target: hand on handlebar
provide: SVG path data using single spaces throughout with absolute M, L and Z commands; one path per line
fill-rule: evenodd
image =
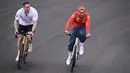
M 30 31 L 30 32 L 27 33 L 32 36 L 34 35 L 34 33 Z
M 15 30 L 15 35 L 17 35 L 19 33 L 18 30 Z
M 87 34 L 86 35 L 87 40 L 88 39 L 91 38 L 91 34 L 89 33 Z
M 15 30 L 15 38 L 17 38 L 18 32 L 19 34 L 18 30 Z
M 71 33 L 69 31 L 65 31 L 65 33 L 67 36 L 71 36 Z

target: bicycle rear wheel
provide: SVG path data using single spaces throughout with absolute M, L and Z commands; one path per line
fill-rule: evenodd
M 73 72 L 74 66 L 75 68 L 76 60 L 76 54 L 77 46 L 75 46 L 74 51 L 73 57 L 72 60 L 71 72 Z
M 21 67 L 23 59 L 23 54 L 24 44 L 22 44 L 22 46 L 20 50 L 20 53 L 18 63 L 18 69 L 21 69 Z

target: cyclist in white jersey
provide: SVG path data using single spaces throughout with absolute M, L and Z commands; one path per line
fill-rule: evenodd
M 17 44 L 18 52 L 16 57 L 16 61 L 18 61 L 20 52 L 20 49 L 23 37 L 23 33 L 24 34 L 26 33 L 31 34 L 27 36 L 30 38 L 29 48 L 28 51 L 31 52 L 32 50 L 32 39 L 31 38 L 34 34 L 35 29 L 36 29 L 38 17 L 38 13 L 36 9 L 30 6 L 30 4 L 27 0 L 26 2 L 23 2 L 23 8 L 19 9 L 16 14 L 15 17 L 14 23 L 15 33 L 17 36 L 18 40 Z

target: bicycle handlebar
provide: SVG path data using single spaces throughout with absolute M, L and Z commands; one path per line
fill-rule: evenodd
M 17 36 L 19 33 L 20 32 L 16 32 L 15 37 L 16 39 L 17 37 Z M 26 33 L 23 35 L 31 35 L 27 33 Z
M 70 34 L 66 34 L 69 36 L 73 35 L 72 34 L 71 32 Z M 92 37 L 90 36 L 88 37 L 85 38 L 88 39 Z

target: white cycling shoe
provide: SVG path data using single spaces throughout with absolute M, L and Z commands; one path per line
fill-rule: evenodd
M 72 52 L 68 52 L 69 55 L 66 61 L 66 64 L 69 65 L 70 65 L 70 64 L 72 57 Z
M 80 42 L 80 46 L 79 53 L 81 55 L 83 55 L 84 51 L 84 46 L 83 48 L 84 45 L 85 44 Z
M 18 61 L 19 59 L 20 51 L 18 49 L 18 53 L 15 60 Z
M 33 43 L 29 43 L 29 44 L 28 48 L 29 46 L 28 52 L 32 52 L 33 45 L 31 44 Z

